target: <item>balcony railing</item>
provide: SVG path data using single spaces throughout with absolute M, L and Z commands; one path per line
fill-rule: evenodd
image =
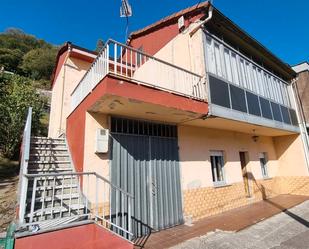
M 201 76 L 185 69 L 147 54 L 141 51 L 120 43 L 113 40 L 108 40 L 103 48 L 91 66 L 72 93 L 72 112 L 108 73 L 142 84 L 187 97 L 200 100 L 206 100 L 206 95 L 205 82 Z

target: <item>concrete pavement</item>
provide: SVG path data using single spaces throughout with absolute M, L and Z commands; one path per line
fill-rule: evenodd
M 192 239 L 173 247 L 175 249 L 253 249 L 309 249 L 309 201 L 307 201 L 295 207 L 278 214 L 270 218 L 238 232 L 229 232 L 221 231 L 211 232 L 204 236 Z

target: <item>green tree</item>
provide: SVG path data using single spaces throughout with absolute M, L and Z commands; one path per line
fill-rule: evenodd
M 98 39 L 96 46 L 96 47 L 95 51 L 98 52 L 99 52 L 103 49 L 104 45 L 104 41 L 102 39 Z
M 22 61 L 23 53 L 18 49 L 14 49 L 0 48 L 0 67 L 4 66 L 5 70 L 13 72 L 18 72 L 18 67 L 21 61 Z
M 23 62 L 22 60 L 21 68 L 27 76 L 31 77 L 31 78 L 36 80 L 41 79 L 46 79 L 46 80 L 50 79 L 51 74 L 55 65 L 56 56 L 57 52 L 56 48 L 37 48 L 39 49 L 35 49 L 31 50 L 23 56 Z
M 0 74 L 0 99 L 1 97 L 0 106 L 0 152 L 2 156 L 12 158 L 17 151 L 18 151 L 24 126 L 28 108 L 29 106 L 33 106 L 32 127 L 32 135 L 39 135 L 42 131 L 42 126 L 39 119 L 42 117 L 45 104 L 45 100 L 38 94 L 32 84 L 32 81 L 24 77 L 16 75 Z

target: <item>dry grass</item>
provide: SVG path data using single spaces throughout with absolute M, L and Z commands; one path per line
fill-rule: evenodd
M 13 161 L 6 159 L 0 157 L 0 233 L 5 232 L 10 222 L 14 220 L 15 215 L 16 203 L 16 198 L 18 178 L 18 161 Z

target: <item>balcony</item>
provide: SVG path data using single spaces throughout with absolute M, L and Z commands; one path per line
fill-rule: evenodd
M 224 42 L 208 32 L 205 39 L 206 66 L 208 78 L 208 88 L 207 88 L 210 113 L 215 116 L 248 123 L 295 132 L 299 132 L 297 116 L 291 87 L 287 82 L 270 72 Z
M 149 55 L 143 52 L 113 40 L 108 40 L 103 48 L 91 66 L 72 93 L 71 110 L 73 111 L 93 90 L 107 75 L 112 75 L 122 79 L 142 85 L 168 92 L 191 99 L 202 101 L 206 101 L 206 95 L 205 82 L 201 76 L 185 69 L 172 64 L 155 57 Z

